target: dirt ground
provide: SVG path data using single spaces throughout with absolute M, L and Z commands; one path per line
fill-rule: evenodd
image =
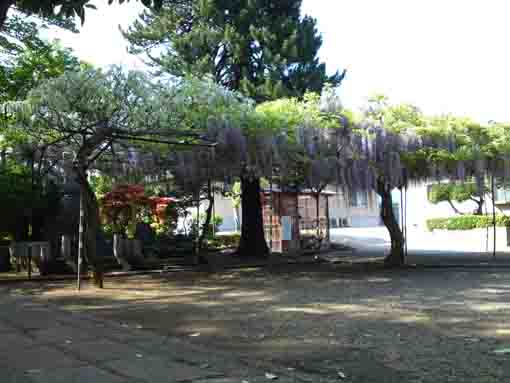
M 69 310 L 83 312 L 163 334 L 184 338 L 191 342 L 211 349 L 231 352 L 243 359 L 254 363 L 261 362 L 316 377 L 316 383 L 332 377 L 349 382 L 510 382 L 510 355 L 500 351 L 510 347 L 510 269 L 411 269 L 395 271 L 352 271 L 330 265 L 289 265 L 274 267 L 270 270 L 252 269 L 212 274 L 189 272 L 108 279 L 103 290 L 88 288 L 79 293 L 71 282 L 18 284 L 4 286 L 0 289 L 33 294 L 35 299 L 50 301 Z M 340 379 L 338 372 L 345 374 L 346 379 Z

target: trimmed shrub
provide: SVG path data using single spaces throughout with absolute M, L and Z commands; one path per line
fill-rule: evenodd
M 430 185 L 428 189 L 428 199 L 431 203 L 436 204 L 440 202 L 451 200 L 452 201 L 462 202 L 470 200 L 473 197 L 479 197 L 480 193 L 477 185 L 473 182 L 467 182 L 462 184 L 448 183 L 443 183 Z M 483 192 L 487 192 L 487 190 L 483 190 Z
M 240 238 L 240 234 L 238 233 L 235 233 L 231 234 L 220 234 L 208 240 L 208 243 L 209 247 L 214 248 L 220 249 L 227 248 L 234 248 L 238 246 L 239 244 Z
M 437 229 L 448 230 L 469 230 L 479 228 L 486 228 L 493 225 L 493 220 L 492 215 L 485 215 L 481 216 L 477 215 L 463 215 L 447 218 L 436 218 L 427 220 L 426 223 L 427 229 L 430 231 Z M 510 216 L 500 215 L 496 215 L 496 226 L 504 227 L 510 225 Z

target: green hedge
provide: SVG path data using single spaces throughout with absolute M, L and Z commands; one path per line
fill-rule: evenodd
M 426 225 L 428 230 L 431 231 L 435 229 L 452 230 L 469 230 L 477 228 L 486 228 L 493 225 L 493 221 L 492 215 L 464 215 L 447 218 L 436 218 L 427 220 Z M 510 225 L 510 216 L 498 215 L 496 217 L 496 226 L 505 226 Z
M 240 234 L 238 233 L 235 233 L 231 234 L 220 234 L 210 239 L 208 239 L 208 244 L 210 247 L 222 249 L 220 248 L 234 248 L 238 246 L 240 238 Z

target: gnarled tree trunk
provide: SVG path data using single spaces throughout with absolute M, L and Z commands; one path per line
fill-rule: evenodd
M 45 218 L 47 217 L 42 216 L 40 212 L 36 210 L 31 213 L 33 214 L 31 222 L 32 231 L 31 240 L 34 241 L 43 241 L 44 239 L 43 230 L 44 232 Z
M 80 190 L 84 217 L 84 227 L 79 230 L 83 230 L 82 245 L 84 250 L 83 254 L 85 259 L 92 269 L 94 285 L 99 288 L 103 288 L 103 263 L 101 257 L 97 255 L 96 247 L 97 239 L 97 234 L 100 222 L 99 215 L 99 206 L 95 194 L 88 181 L 85 167 L 78 165 L 75 169 L 77 176 L 77 180 L 80 186 Z
M 242 210 L 241 235 L 238 252 L 241 256 L 266 257 L 269 255 L 269 249 L 265 240 L 262 211 L 261 194 L 260 179 L 256 177 L 248 175 L 241 177 L 241 206 Z
M 315 193 L 316 213 L 316 236 L 317 236 L 315 244 L 316 249 L 319 250 L 321 249 L 323 240 L 324 239 L 320 224 L 320 200 L 321 192 L 320 190 Z
M 112 129 L 107 127 L 98 127 L 96 132 L 89 137 L 83 136 L 82 144 L 77 154 L 74 164 L 74 170 L 77 176 L 77 181 L 80 186 L 81 202 L 81 206 L 83 217 L 83 224 L 80 228 L 83 242 L 82 243 L 85 259 L 92 269 L 93 275 L 94 285 L 99 288 L 103 288 L 103 262 L 102 257 L 98 256 L 96 249 L 97 239 L 97 235 L 100 223 L 98 202 L 94 193 L 88 181 L 87 170 L 89 166 L 102 152 L 102 151 L 93 155 L 94 151 L 98 150 L 105 141 L 112 133 Z
M 447 201 L 448 202 L 452 209 L 455 213 L 456 214 L 460 215 L 464 215 L 464 213 L 463 213 L 457 209 L 457 208 L 449 198 Z
M 384 182 L 384 180 L 380 179 L 377 182 L 377 192 L 381 198 L 381 216 L 382 220 L 389 232 L 391 241 L 391 247 L 390 254 L 385 257 L 385 265 L 392 267 L 396 267 L 404 265 L 404 237 L 394 213 L 391 192 L 391 187 Z
M 483 215 L 483 210 L 484 200 L 483 196 L 480 196 L 479 199 L 473 198 L 471 200 L 477 204 L 477 206 L 474 212 L 474 215 Z

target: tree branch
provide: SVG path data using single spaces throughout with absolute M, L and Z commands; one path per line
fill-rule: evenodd
M 464 215 L 464 213 L 460 212 L 450 199 L 445 200 L 447 201 L 452 208 L 456 214 L 460 215 Z

